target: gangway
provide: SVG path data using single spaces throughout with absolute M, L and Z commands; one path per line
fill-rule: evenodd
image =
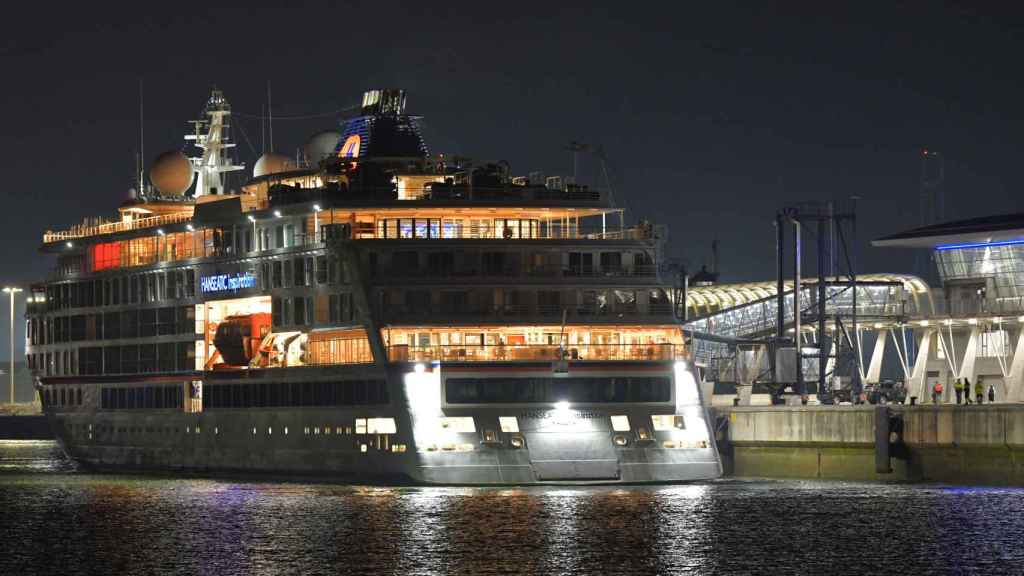
M 734 361 L 738 347 L 767 346 L 772 336 L 781 332 L 777 329 L 779 297 L 774 292 L 774 282 L 752 284 L 720 285 L 692 288 L 687 295 L 688 318 L 682 323 L 694 362 L 713 371 L 720 361 Z M 917 277 L 904 275 L 863 275 L 854 283 L 847 281 L 826 281 L 824 313 L 831 329 L 848 323 L 854 317 L 853 302 L 857 303 L 856 317 L 861 329 L 875 330 L 904 325 L 910 318 L 930 314 L 934 307 L 927 284 Z M 812 280 L 801 285 L 800 341 L 822 342 L 815 333 L 822 307 L 818 304 L 818 284 Z M 783 333 L 794 333 L 793 290 L 791 284 L 783 294 Z M 835 360 L 830 355 L 830 365 Z

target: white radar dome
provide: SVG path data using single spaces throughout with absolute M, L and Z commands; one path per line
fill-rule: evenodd
M 180 151 L 175 150 L 165 152 L 157 156 L 150 167 L 150 180 L 161 194 L 179 196 L 184 194 L 192 184 L 194 177 L 194 173 L 192 165 L 188 158 Z
M 266 153 L 259 158 L 254 166 L 253 173 L 254 178 L 293 170 L 297 168 L 296 164 L 294 160 L 284 155 L 273 153 Z
M 341 138 L 341 134 L 332 130 L 327 130 L 315 134 L 308 139 L 303 148 L 303 151 L 307 162 L 311 165 L 315 165 L 325 158 L 334 156 L 338 144 Z

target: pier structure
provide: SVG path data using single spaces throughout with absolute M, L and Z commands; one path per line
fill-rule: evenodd
M 820 255 L 818 279 L 782 278 L 766 282 L 687 287 L 683 322 L 691 341 L 691 351 L 717 395 L 706 394 L 713 403 L 747 405 L 781 400 L 782 391 L 792 391 L 791 399 L 801 396 L 797 388 L 804 382 L 819 381 L 804 398 L 811 403 L 859 399 L 861 391 L 900 388 L 899 401 L 931 404 L 936 382 L 943 384 L 937 403 L 956 403 L 956 380 L 971 383 L 964 393 L 974 398 L 978 382 L 988 403 L 990 387 L 996 402 L 1024 402 L 1024 215 L 1016 214 L 931 225 L 875 240 L 875 247 L 930 249 L 942 285 L 933 287 L 917 276 L 898 274 L 836 274 L 834 265 Z M 788 361 L 794 351 L 803 369 L 795 371 L 796 361 Z M 799 286 L 798 306 L 794 306 L 795 286 Z M 768 394 L 750 394 L 758 388 Z

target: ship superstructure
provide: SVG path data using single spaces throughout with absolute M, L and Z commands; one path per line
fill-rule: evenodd
M 252 179 L 234 191 L 219 176 L 237 167 L 228 155 L 230 107 L 218 91 L 210 98 L 202 158 L 189 160 L 179 153 L 164 154 L 150 172 L 157 189 L 122 205 L 119 222 L 93 222 L 44 236 L 43 251 L 57 255 L 57 270 L 49 281 L 33 286 L 28 309 L 28 358 L 59 440 L 73 459 L 100 468 L 174 469 L 320 475 L 359 480 L 386 478 L 426 483 L 507 484 L 559 481 L 635 482 L 704 479 L 719 475 L 721 467 L 671 298 L 658 277 L 661 231 L 648 223 L 627 228 L 622 210 L 612 206 L 605 192 L 561 178 L 513 177 L 506 163 L 482 163 L 430 154 L 399 90 L 376 90 L 365 93 L 362 111 L 335 132 L 320 133 L 307 144 L 304 163 L 269 154 L 259 160 Z

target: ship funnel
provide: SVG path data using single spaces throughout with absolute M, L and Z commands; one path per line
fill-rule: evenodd
M 397 116 L 405 113 L 406 97 L 405 91 L 400 89 L 379 89 L 364 92 L 362 104 L 362 115 L 366 116 L 373 115 L 382 115 Z

